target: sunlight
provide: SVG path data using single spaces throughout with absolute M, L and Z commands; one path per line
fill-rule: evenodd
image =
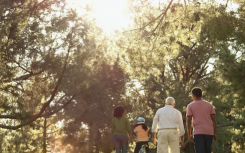
M 92 17 L 95 18 L 96 23 L 106 32 L 112 32 L 116 30 L 120 30 L 123 28 L 127 28 L 131 25 L 132 25 L 133 21 L 126 12 L 128 8 L 128 0 L 67 0 L 66 2 L 68 6 L 68 8 L 71 8 L 76 10 L 78 14 L 82 15 L 86 14 L 86 9 L 88 9 L 87 5 L 88 6 L 90 6 L 92 11 L 91 14 Z M 149 0 L 149 3 L 153 6 L 157 7 L 160 3 L 163 3 L 167 5 L 169 4 L 170 0 Z M 230 2 L 228 6 L 230 7 L 228 8 L 234 8 L 236 7 L 233 2 Z M 218 0 L 216 1 L 218 4 L 222 4 L 227 1 L 224 0 Z M 186 1 L 182 0 L 177 1 L 180 3 L 184 3 Z M 137 3 L 134 5 L 138 5 Z M 208 1 L 210 0 L 205 0 Z
M 58 128 L 62 128 L 64 124 L 64 119 L 62 120 L 57 122 L 56 125 Z
M 89 5 L 92 7 L 93 13 L 92 15 L 100 26 L 107 32 L 110 32 L 114 30 L 120 30 L 120 29 L 128 27 L 130 23 L 130 21 L 129 16 L 128 18 L 126 14 L 127 4 L 127 0 L 67 0 L 68 6 L 77 10 L 78 14 L 84 14 L 84 9 L 78 9 L 87 5 Z

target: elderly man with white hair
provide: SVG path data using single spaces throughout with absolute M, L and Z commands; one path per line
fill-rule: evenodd
M 157 141 L 157 153 L 180 153 L 180 148 L 183 144 L 184 134 L 185 133 L 181 112 L 174 108 L 175 104 L 175 99 L 172 97 L 168 97 L 167 99 L 166 97 L 165 107 L 159 109 L 156 113 L 153 122 L 152 128 L 154 143 L 155 145 Z M 158 127 L 158 139 L 156 139 L 157 125 Z

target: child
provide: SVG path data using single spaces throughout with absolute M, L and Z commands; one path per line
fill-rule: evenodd
M 129 120 L 125 117 L 126 113 L 125 109 L 121 106 L 119 106 L 114 109 L 114 117 L 112 121 L 112 125 L 113 141 L 114 144 L 116 149 L 116 153 L 127 153 L 128 147 L 128 138 L 127 134 L 129 134 L 131 141 L 132 144 L 132 137 L 131 128 Z
M 145 147 L 147 153 L 149 153 L 149 149 L 148 142 L 149 141 L 148 137 L 148 133 L 150 133 L 149 128 L 145 123 L 145 119 L 141 117 L 140 116 L 137 120 L 137 123 L 134 128 L 134 132 L 136 133 L 137 137 L 136 147 L 135 148 L 134 153 L 139 153 L 140 150 L 143 144 L 144 145 L 145 143 L 146 147 L 146 149 Z

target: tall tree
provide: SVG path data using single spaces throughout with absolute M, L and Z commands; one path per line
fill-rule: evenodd
M 104 44 L 105 40 L 102 35 L 98 36 L 101 30 L 95 26 L 90 26 L 94 24 L 91 18 L 87 15 L 78 16 L 76 12 L 66 7 L 65 1 L 44 0 L 42 1 L 37 0 L 9 1 L 2 0 L 1 3 L 1 30 L 1 52 L 0 56 L 1 64 L 1 73 L 0 71 L 1 81 L 0 88 L 2 92 L 0 96 L 1 110 L 1 121 L 0 128 L 6 129 L 17 130 L 13 139 L 20 140 L 21 138 L 28 139 L 26 147 L 23 147 L 19 150 L 13 150 L 16 148 L 10 146 L 11 151 L 17 151 L 40 152 L 40 149 L 31 147 L 31 135 L 36 133 L 29 128 L 43 127 L 46 128 L 43 124 L 43 118 L 48 118 L 63 110 L 67 106 L 80 96 L 104 82 L 106 78 L 99 77 L 97 71 L 104 62 L 110 61 L 105 58 L 105 54 L 106 48 Z M 45 135 L 38 140 L 33 138 L 33 144 L 43 144 L 38 142 L 43 140 L 46 141 L 46 132 L 39 131 Z M 50 120 L 49 124 L 56 124 L 56 120 Z M 2 135 L 1 139 L 7 140 L 7 135 Z M 22 134 L 18 134 L 20 129 L 25 130 Z M 26 136 L 28 132 L 31 131 L 30 135 Z M 21 141 L 21 145 L 26 143 Z M 46 146 L 44 142 L 44 152 Z
M 60 115 L 65 119 L 64 122 L 65 127 L 64 128 L 64 144 L 68 143 L 72 145 L 72 152 L 82 152 L 76 147 L 80 142 L 86 144 L 87 148 L 87 152 L 93 152 L 94 148 L 98 151 L 108 152 L 112 152 L 112 143 L 109 143 L 112 136 L 110 131 L 110 127 L 112 118 L 112 114 L 113 110 L 116 105 L 124 105 L 129 112 L 130 110 L 130 105 L 126 103 L 125 98 L 125 86 L 127 81 L 127 77 L 118 65 L 118 60 L 113 65 L 109 65 L 105 63 L 100 66 L 100 70 L 96 72 L 95 69 L 91 71 L 97 74 L 97 78 L 92 81 L 97 81 L 103 79 L 104 81 L 81 96 L 76 98 Z M 87 133 L 80 132 L 82 131 L 87 131 Z M 81 84 L 77 86 L 82 88 Z
M 236 19 L 237 14 L 227 11 L 227 6 L 220 5 L 216 3 L 209 4 L 195 1 L 186 3 L 183 3 L 170 1 L 169 4 L 160 3 L 156 6 L 147 1 L 133 1 L 133 9 L 135 16 L 135 27 L 137 28 L 130 31 L 126 31 L 122 37 L 121 44 L 118 46 L 125 51 L 121 56 L 125 61 L 124 66 L 128 72 L 142 87 L 144 91 L 144 95 L 140 94 L 140 103 L 149 107 L 155 111 L 162 106 L 163 100 L 168 96 L 174 96 L 177 102 L 176 108 L 183 112 L 183 116 L 185 116 L 185 109 L 188 103 L 191 102 L 190 93 L 191 89 L 196 86 L 201 86 L 205 90 L 207 100 L 215 104 L 216 110 L 220 111 L 225 105 L 230 106 L 225 99 L 215 99 L 207 95 L 219 96 L 224 95 L 229 91 L 223 87 L 230 88 L 225 84 L 220 85 L 219 79 L 223 80 L 222 77 L 215 72 L 221 69 L 211 68 L 219 65 L 213 61 L 221 62 L 219 57 L 225 53 L 220 51 L 221 42 L 229 43 L 226 38 L 230 39 L 232 34 L 236 27 L 232 27 L 235 22 L 237 26 Z M 219 141 L 215 148 L 215 152 L 233 151 L 234 144 L 229 142 L 238 135 L 231 137 L 231 129 L 227 129 L 221 128 L 230 121 L 229 114 L 235 109 L 227 109 L 228 114 L 217 112 L 218 119 L 220 119 L 218 133 L 226 132 L 227 136 L 223 141 Z M 221 88 L 214 88 L 223 91 L 219 95 L 208 88 L 210 80 Z M 188 152 L 194 152 L 192 144 L 187 141 L 181 151 Z M 233 92 L 226 96 L 230 98 L 236 93 Z M 231 147 L 223 147 L 220 151 L 220 147 L 226 145 Z M 229 74 L 236 74 L 237 72 Z M 192 145 L 192 147 L 187 146 Z

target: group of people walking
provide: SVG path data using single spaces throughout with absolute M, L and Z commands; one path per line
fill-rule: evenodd
M 139 153 L 142 145 L 146 145 L 146 152 L 149 153 L 148 140 L 149 142 L 148 135 L 150 133 L 153 139 L 153 143 L 157 146 L 157 153 L 180 153 L 180 147 L 183 147 L 184 140 L 185 128 L 184 130 L 182 115 L 180 111 L 174 108 L 175 106 L 175 99 L 172 97 L 167 97 L 165 103 L 165 107 L 158 109 L 153 120 L 152 129 L 150 129 L 145 123 L 145 119 L 141 117 L 138 118 L 135 126 L 132 133 L 131 126 L 129 120 L 125 116 L 127 111 L 121 106 L 119 106 L 114 109 L 114 117 L 112 121 L 113 142 L 115 146 L 116 153 L 127 153 L 129 140 L 128 135 L 132 144 L 133 142 L 133 131 L 137 137 L 134 153 Z M 199 88 L 193 88 L 192 91 L 192 96 L 193 102 L 187 105 L 186 120 L 186 124 L 188 135 L 188 139 L 194 143 L 196 153 L 211 153 L 213 140 L 216 140 L 216 121 L 215 117 L 216 113 L 213 107 L 209 102 L 202 100 L 202 90 Z

